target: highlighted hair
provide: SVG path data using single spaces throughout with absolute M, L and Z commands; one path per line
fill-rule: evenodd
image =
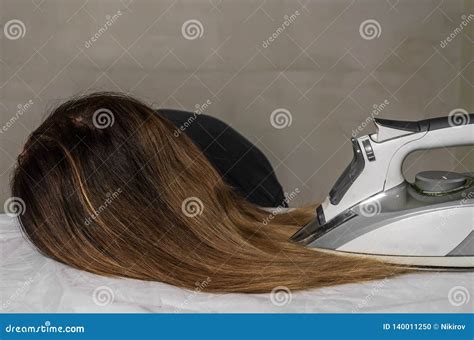
M 193 289 L 197 282 L 210 282 L 204 286 L 205 291 L 258 293 L 271 291 L 274 287 L 282 286 L 295 290 L 380 279 L 405 271 L 378 261 L 349 256 L 340 256 L 303 247 L 288 240 L 290 235 L 313 218 L 313 208 L 299 208 L 268 218 L 269 213 L 239 197 L 222 179 L 203 154 L 184 133 L 175 137 L 173 124 L 136 99 L 116 93 L 97 93 L 68 101 L 57 108 L 31 135 L 27 141 L 12 180 L 12 195 L 24 199 L 26 211 L 18 217 L 28 238 L 44 255 L 70 266 L 96 274 L 162 282 Z M 104 109 L 113 115 L 110 126 L 96 127 L 94 113 Z

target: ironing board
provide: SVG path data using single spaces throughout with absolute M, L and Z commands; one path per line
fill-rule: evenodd
M 198 313 L 219 313 L 224 312 L 243 313 L 247 312 L 258 313 L 268 312 L 275 313 L 350 313 L 470 313 L 474 312 L 472 301 L 474 282 L 474 274 L 469 272 L 429 272 L 407 275 L 368 283 L 344 285 L 300 292 L 291 292 L 276 299 L 269 294 L 211 294 L 181 289 L 167 284 L 127 279 L 102 277 L 74 269 L 49 259 L 40 254 L 25 240 L 15 220 L 5 215 L 0 215 L 0 312 L 95 312 L 131 313 L 140 312 L 167 313 L 185 312 Z

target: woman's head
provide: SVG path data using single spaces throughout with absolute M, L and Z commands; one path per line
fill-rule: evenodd
M 175 134 L 175 126 L 143 103 L 125 95 L 110 93 L 98 93 L 71 100 L 58 107 L 29 137 L 19 158 L 12 182 L 12 195 L 25 201 L 25 210 L 19 218 L 26 235 L 43 254 L 71 266 L 97 274 L 160 281 L 188 288 L 195 287 L 195 283 L 210 280 L 205 289 L 212 291 L 265 292 L 281 284 L 295 290 L 379 278 L 395 273 L 395 269 L 379 262 L 336 256 L 310 250 L 289 242 L 287 238 L 295 229 L 313 216 L 308 209 L 298 209 L 289 213 L 278 215 L 268 223 L 268 214 L 237 195 L 221 178 L 202 153 L 185 134 Z

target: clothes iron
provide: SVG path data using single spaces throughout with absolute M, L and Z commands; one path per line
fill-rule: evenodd
M 474 114 L 465 114 L 461 122 L 459 117 L 442 117 L 414 122 L 375 119 L 376 133 L 352 139 L 354 158 L 336 182 L 326 199 L 316 210 L 317 217 L 293 235 L 291 240 L 322 251 L 345 253 L 352 255 L 376 257 L 388 262 L 421 267 L 474 268 L 474 173 L 458 173 L 443 171 L 425 171 L 417 174 L 413 184 L 405 180 L 402 171 L 403 160 L 412 152 L 418 150 L 470 145 L 474 145 Z

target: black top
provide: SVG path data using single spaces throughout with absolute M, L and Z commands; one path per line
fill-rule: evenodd
M 264 154 L 252 143 L 227 124 L 213 117 L 202 114 L 198 115 L 188 112 L 175 110 L 159 109 L 158 113 L 172 122 L 177 128 L 176 134 L 186 134 L 202 151 L 210 162 L 217 170 L 226 182 L 235 189 L 237 193 L 249 201 L 263 207 L 270 207 L 285 206 L 283 189 L 276 176 L 270 163 Z

